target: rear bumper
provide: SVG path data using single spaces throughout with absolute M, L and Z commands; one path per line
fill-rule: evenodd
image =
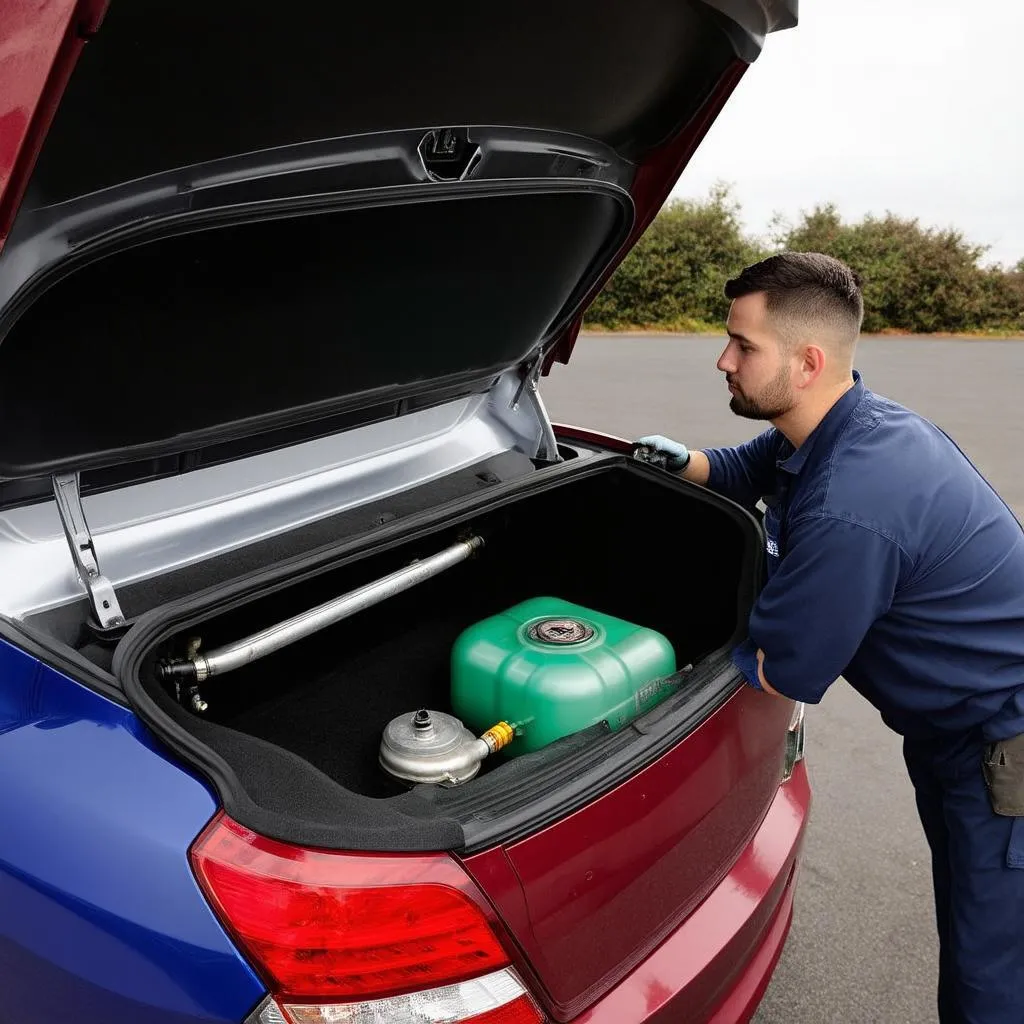
M 800 761 L 790 779 L 780 787 L 760 827 L 725 878 L 675 932 L 618 985 L 590 1009 L 573 1020 L 573 1024 L 676 1024 L 684 1019 L 689 1024 L 746 1024 L 758 1006 L 783 948 L 792 918 L 794 892 L 811 800 L 805 762 Z

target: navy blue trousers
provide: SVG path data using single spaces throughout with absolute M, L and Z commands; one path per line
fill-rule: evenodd
M 918 810 L 931 851 L 936 917 L 940 947 L 938 1010 L 939 1024 L 1024 1024 L 1024 818 L 1002 817 L 992 811 L 981 767 L 983 746 L 980 737 L 972 736 L 937 742 L 904 741 L 904 756 L 915 790 Z

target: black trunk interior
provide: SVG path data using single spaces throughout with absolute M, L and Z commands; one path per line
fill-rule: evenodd
M 458 634 L 470 624 L 528 598 L 543 595 L 566 599 L 661 631 L 673 642 L 679 665 L 695 662 L 736 639 L 750 592 L 753 569 L 751 526 L 700 495 L 653 472 L 611 469 L 511 504 L 387 553 L 369 556 L 220 616 L 175 638 L 158 653 L 181 653 L 188 635 L 202 635 L 204 651 L 240 638 L 440 550 L 468 530 L 483 534 L 487 545 L 473 560 L 247 667 L 206 682 L 202 691 L 210 706 L 204 718 L 229 729 L 204 729 L 208 743 L 239 731 L 281 747 L 305 759 L 351 792 L 385 798 L 405 791 L 378 766 L 377 753 L 382 730 L 391 717 L 423 707 L 448 711 L 449 651 Z

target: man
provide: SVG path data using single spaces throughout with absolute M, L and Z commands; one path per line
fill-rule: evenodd
M 815 704 L 840 674 L 877 708 L 888 725 L 904 737 L 904 754 L 931 852 L 940 953 L 939 1016 L 942 1024 L 1010 1024 L 1024 1021 L 1024 531 L 1007 507 L 949 438 L 930 422 L 868 390 L 852 363 L 864 312 L 859 279 L 845 264 L 818 253 L 783 253 L 748 268 L 728 284 L 728 343 L 717 364 L 729 387 L 733 412 L 773 426 L 743 446 L 696 451 L 657 435 L 640 440 L 668 455 L 668 469 L 752 508 L 764 499 L 768 578 L 749 619 L 749 639 L 733 655 L 750 686 Z

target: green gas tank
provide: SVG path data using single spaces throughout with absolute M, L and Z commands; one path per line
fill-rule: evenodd
M 538 750 L 551 742 L 607 719 L 613 732 L 658 703 L 671 690 L 658 681 L 676 671 L 675 651 L 660 632 L 556 598 L 538 596 L 467 628 L 453 645 L 451 668 L 451 700 L 454 713 L 477 734 L 504 720 L 516 728 L 516 737 L 507 750 L 509 756 Z

